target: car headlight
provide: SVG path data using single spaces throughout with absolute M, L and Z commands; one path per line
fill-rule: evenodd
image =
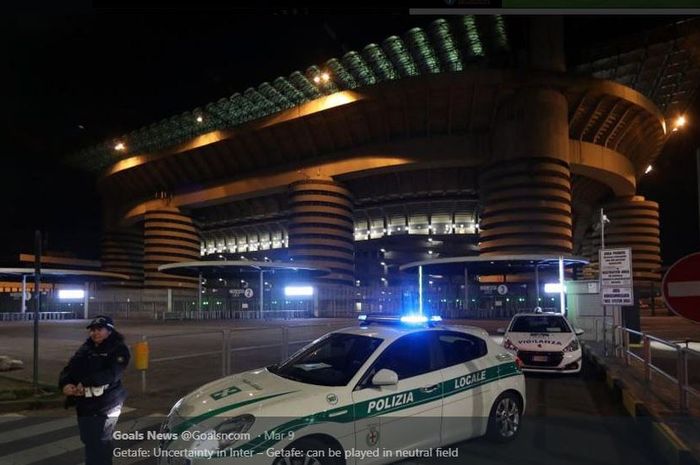
M 579 350 L 580 346 L 578 341 L 577 339 L 573 339 L 565 348 L 564 346 L 563 352 L 573 352 Z
M 517 351 L 518 349 L 508 338 L 504 338 L 503 341 L 503 347 L 508 350 L 513 351 Z
M 189 449 L 196 450 L 206 450 L 214 452 L 225 450 L 241 439 L 247 439 L 246 433 L 251 427 L 255 421 L 255 417 L 249 414 L 245 414 L 231 418 L 228 418 L 212 427 L 208 427 L 203 424 L 196 425 L 191 428 L 194 430 L 198 430 L 196 436 L 193 436 L 193 440 Z M 211 420 L 222 420 L 219 418 L 214 418 Z
M 227 448 L 240 439 L 247 433 L 255 421 L 255 417 L 249 414 L 245 414 L 226 420 L 213 429 L 223 437 L 219 441 L 219 451 Z
M 168 415 L 164 421 L 161 425 L 160 432 L 163 433 L 168 433 L 170 432 L 181 423 L 183 422 L 183 420 L 178 413 L 178 409 L 182 402 L 184 398 L 180 398 L 174 405 L 171 409 Z

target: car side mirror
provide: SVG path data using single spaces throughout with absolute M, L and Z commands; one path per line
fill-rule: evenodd
M 498 334 L 504 335 L 506 332 L 505 328 L 498 328 L 497 331 Z
M 373 377 L 371 383 L 375 386 L 385 386 L 396 385 L 398 382 L 398 377 L 397 373 L 391 370 L 387 369 L 380 369 Z
M 574 331 L 576 336 L 580 336 L 584 334 L 585 331 L 582 329 L 578 328 Z

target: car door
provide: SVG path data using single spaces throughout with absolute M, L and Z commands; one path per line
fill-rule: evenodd
M 496 367 L 489 361 L 487 343 L 477 336 L 453 331 L 440 331 L 435 333 L 442 358 L 441 363 L 441 374 L 444 380 L 442 434 L 443 444 L 449 444 L 484 434 L 487 425 L 488 417 L 493 400 L 493 385 L 490 381 L 497 377 Z
M 405 449 L 425 449 L 438 446 L 440 441 L 442 406 L 442 380 L 438 363 L 436 342 L 430 331 L 422 331 L 408 334 L 401 337 L 388 346 L 372 365 L 353 392 L 353 401 L 355 405 L 356 433 L 356 446 L 357 450 L 378 448 L 387 451 L 393 451 Z M 372 377 L 381 369 L 388 369 L 397 373 L 399 382 L 395 385 L 378 387 L 371 384 Z M 377 458 L 366 458 L 361 463 L 373 463 L 393 461 L 381 456 Z

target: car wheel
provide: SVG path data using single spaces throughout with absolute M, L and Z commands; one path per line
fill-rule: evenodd
M 521 405 L 519 400 L 514 393 L 507 392 L 500 395 L 493 404 L 489 417 L 487 431 L 487 438 L 492 441 L 502 443 L 514 440 L 520 430 L 521 414 Z
M 345 461 L 342 451 L 337 450 L 336 448 L 317 439 L 310 438 L 308 439 L 302 439 L 292 444 L 285 449 L 288 451 L 293 450 L 300 451 L 299 457 L 288 454 L 275 460 L 272 465 L 344 465 Z

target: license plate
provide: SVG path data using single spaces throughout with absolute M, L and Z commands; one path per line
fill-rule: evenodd
M 548 361 L 548 357 L 546 356 L 540 356 L 534 355 L 536 356 L 532 356 L 532 361 L 537 362 L 546 362 Z

